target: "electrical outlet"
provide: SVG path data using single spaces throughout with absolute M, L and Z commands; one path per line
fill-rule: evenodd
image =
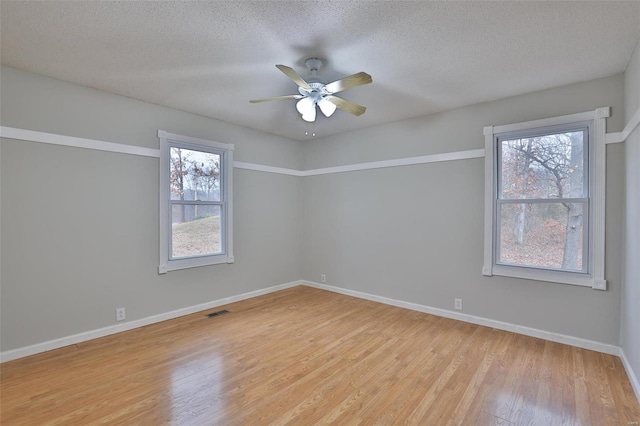
M 116 310 L 116 321 L 121 321 L 125 320 L 126 316 L 125 308 L 119 308 L 117 309 Z
M 321 283 L 326 283 L 326 276 L 325 274 L 321 274 L 320 279 Z
M 457 310 L 462 310 L 463 308 L 463 303 L 461 298 L 455 298 L 454 301 L 454 308 Z

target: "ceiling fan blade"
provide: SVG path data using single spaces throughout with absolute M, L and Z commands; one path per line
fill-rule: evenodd
M 361 115 L 366 111 L 366 107 L 344 99 L 336 96 L 328 95 L 323 98 L 334 104 L 337 108 L 350 113 L 357 116 Z
M 299 99 L 303 97 L 302 95 L 286 95 L 282 96 L 274 97 L 261 99 L 251 100 L 248 102 L 252 103 L 258 103 L 270 101 L 283 100 Z
M 280 70 L 298 85 L 298 86 L 308 90 L 312 90 L 311 86 L 291 68 L 287 66 L 283 65 L 275 65 Z
M 372 83 L 372 77 L 368 74 L 364 72 L 360 72 L 344 78 L 343 78 L 325 85 L 325 89 L 330 93 L 337 93 L 356 86 Z

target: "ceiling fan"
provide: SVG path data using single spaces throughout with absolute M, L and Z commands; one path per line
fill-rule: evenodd
M 275 66 L 297 84 L 299 94 L 252 100 L 249 102 L 256 103 L 278 100 L 289 100 L 294 99 L 298 100 L 296 107 L 303 120 L 310 122 L 314 122 L 316 118 L 316 104 L 326 117 L 330 117 L 337 108 L 357 116 L 365 113 L 366 107 L 334 95 L 350 88 L 371 83 L 373 78 L 363 71 L 327 84 L 319 80 L 317 76 L 317 71 L 322 65 L 322 60 L 317 58 L 309 58 L 304 62 L 310 72 L 310 76 L 305 79 L 301 77 L 290 67 L 281 64 Z

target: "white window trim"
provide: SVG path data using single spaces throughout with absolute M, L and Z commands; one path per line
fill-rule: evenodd
M 506 125 L 484 127 L 483 131 L 485 138 L 485 211 L 484 234 L 484 262 L 481 274 L 488 276 L 495 275 L 591 287 L 598 290 L 606 290 L 607 284 L 604 276 L 605 266 L 605 198 L 606 176 L 606 118 L 610 116 L 610 107 L 603 107 L 592 111 Z M 495 265 L 494 252 L 494 236 L 496 184 L 497 175 L 496 171 L 497 147 L 495 135 L 505 133 L 550 126 L 570 124 L 583 121 L 593 121 L 593 143 L 590 148 L 591 164 L 591 195 L 590 199 L 591 209 L 591 235 L 592 243 L 589 262 L 591 266 L 589 274 L 500 265 Z
M 159 218 L 160 251 L 159 256 L 160 261 L 158 270 L 161 275 L 169 271 L 188 268 L 234 262 L 233 251 L 233 159 L 234 145 L 221 143 L 197 138 L 169 133 L 158 129 L 158 137 L 160 141 L 159 206 L 160 213 Z M 169 200 L 170 196 L 169 167 L 169 142 L 191 145 L 193 149 L 213 148 L 225 151 L 222 156 L 223 182 L 224 206 L 223 215 L 226 223 L 221 233 L 223 239 L 222 246 L 226 248 L 225 253 L 217 255 L 195 257 L 171 260 L 169 252 L 170 224 L 170 216 Z

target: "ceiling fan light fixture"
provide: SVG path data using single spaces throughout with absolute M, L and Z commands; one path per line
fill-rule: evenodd
M 296 107 L 297 111 L 301 114 L 304 121 L 310 122 L 314 122 L 316 118 L 316 104 L 314 98 L 306 97 L 297 102 Z
M 336 110 L 336 105 L 326 99 L 323 99 L 318 102 L 318 105 L 325 116 L 328 117 L 332 116 L 333 114 Z
M 315 105 L 314 100 L 308 97 L 306 97 L 299 100 L 296 104 L 296 108 L 299 113 L 303 115 L 308 114 L 312 111 L 310 110 L 315 110 Z
M 310 122 L 314 122 L 316 118 L 316 112 L 315 105 L 313 108 L 305 113 L 302 114 L 302 119 L 305 121 Z

